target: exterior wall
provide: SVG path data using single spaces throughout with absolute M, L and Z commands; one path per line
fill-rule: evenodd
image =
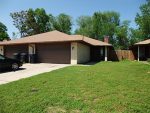
M 150 44 L 146 44 L 148 45 L 140 45 L 139 48 L 139 59 L 138 60 L 144 61 L 148 59 L 149 57 L 150 59 Z M 138 56 L 137 55 L 137 57 L 138 57 Z
M 90 61 L 90 47 L 87 45 L 79 43 L 77 43 L 77 48 L 78 46 L 77 51 L 77 63 L 85 63 Z
M 85 63 L 89 61 L 90 61 L 90 46 L 80 43 L 74 42 L 72 42 L 71 45 L 71 64 Z
M 149 45 L 145 47 L 145 54 L 146 58 L 150 58 L 150 43 Z
M 0 46 L 0 54 L 3 55 L 4 55 L 4 47 L 2 46 Z
M 28 53 L 28 45 L 6 45 L 8 46 L 4 46 L 4 55 L 9 58 L 13 58 L 14 57 L 13 54 L 16 53 Z
M 77 42 L 72 42 L 71 45 L 71 64 L 77 64 Z

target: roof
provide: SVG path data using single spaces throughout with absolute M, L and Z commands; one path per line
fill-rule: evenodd
M 135 45 L 145 45 L 150 44 L 150 39 L 148 39 L 134 44 Z
M 45 43 L 60 42 L 66 42 L 81 41 L 89 44 L 95 46 L 110 46 L 112 45 L 101 41 L 100 41 L 86 37 L 79 35 L 69 35 L 55 30 L 55 31 L 48 32 L 35 35 L 29 36 L 22 38 L 13 40 L 0 42 L 0 45 L 10 45 L 25 44 L 41 43 Z
M 87 43 L 91 45 L 100 46 L 113 46 L 111 44 L 104 42 L 94 39 L 84 36 L 80 35 L 70 35 L 73 36 L 76 40 L 76 38 L 79 39 L 80 39 Z

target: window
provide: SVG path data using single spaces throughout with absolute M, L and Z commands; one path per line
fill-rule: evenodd
M 100 55 L 103 56 L 103 48 L 101 48 L 100 51 Z

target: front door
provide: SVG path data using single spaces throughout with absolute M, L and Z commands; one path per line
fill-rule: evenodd
M 29 44 L 28 50 L 29 56 L 29 62 L 31 62 L 30 55 L 36 54 L 35 53 L 35 44 Z
M 4 55 L 4 50 L 3 46 L 0 46 L 0 54 L 3 55 Z
M 35 54 L 35 44 L 30 44 L 29 47 L 29 54 Z

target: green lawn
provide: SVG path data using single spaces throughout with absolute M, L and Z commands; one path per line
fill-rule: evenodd
M 150 113 L 150 65 L 148 65 L 136 62 L 123 61 L 121 62 L 102 62 L 92 66 L 74 66 L 61 69 L 29 78 L 7 84 L 4 85 L 0 85 L 0 113 L 61 113 Z

